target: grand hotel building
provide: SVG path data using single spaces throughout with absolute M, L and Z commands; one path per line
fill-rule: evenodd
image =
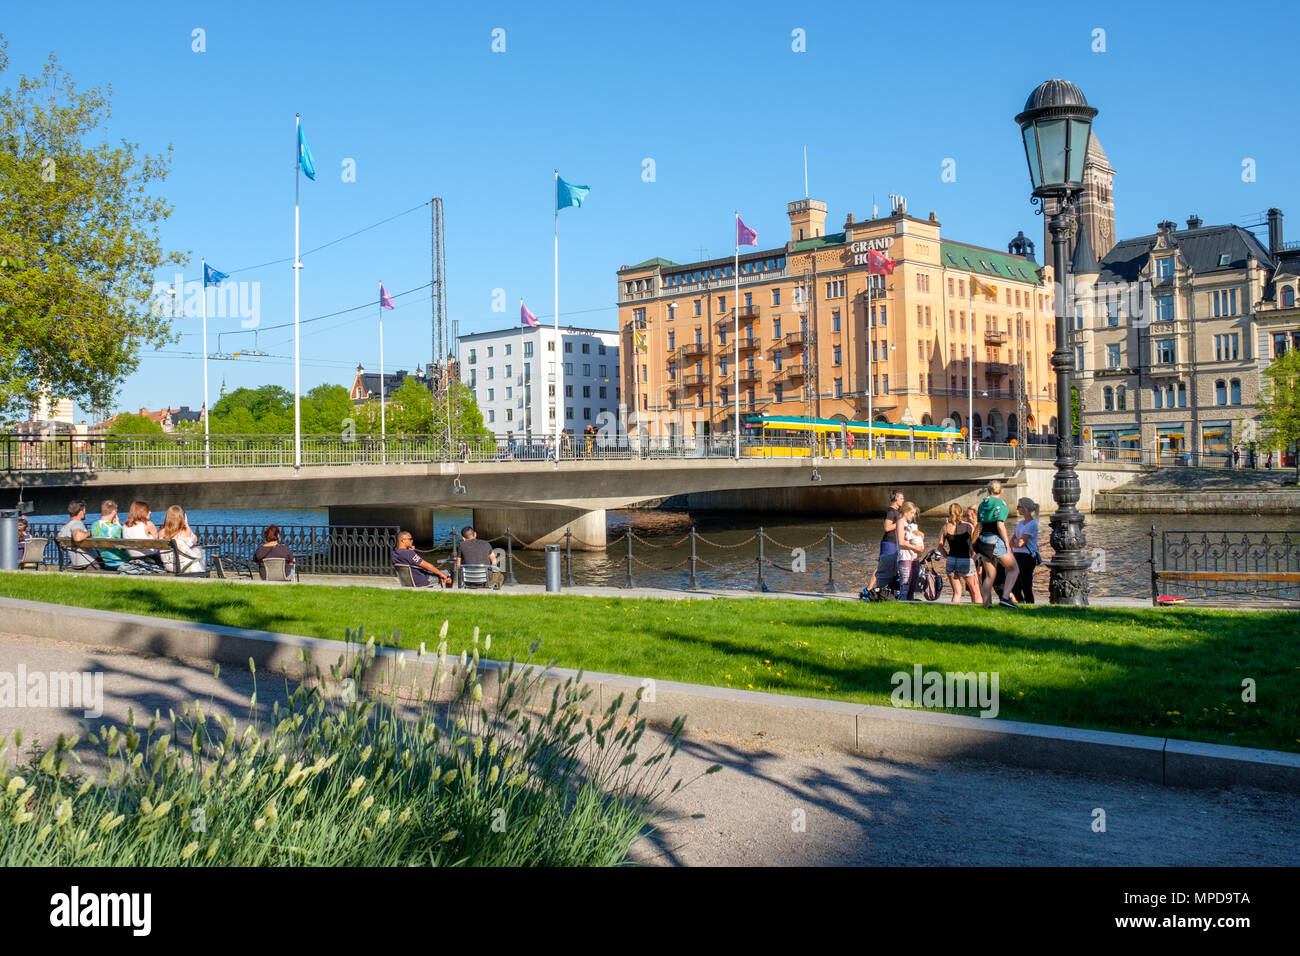
M 1003 252 L 942 238 L 938 217 L 914 218 L 900 202 L 889 215 L 858 222 L 850 213 L 840 232 L 825 233 L 826 203 L 806 198 L 788 204 L 790 239 L 784 246 L 740 254 L 739 301 L 735 301 L 734 257 L 682 264 L 657 257 L 617 271 L 624 411 L 629 434 L 689 437 L 731 431 L 736 385 L 734 323 L 739 323 L 741 413 L 867 420 L 896 423 L 973 425 L 976 437 L 1000 442 L 1040 438 L 1055 430 L 1055 381 L 1048 358 L 1055 345 L 1051 271 L 1034 263 L 1031 246 L 1022 235 L 1010 246 L 1025 254 Z M 868 275 L 867 250 L 877 249 L 897 262 L 891 276 Z M 981 283 L 979 295 L 972 295 L 972 275 Z

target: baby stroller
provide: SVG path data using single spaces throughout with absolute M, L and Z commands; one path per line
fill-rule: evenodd
M 944 586 L 943 569 L 946 556 L 943 552 L 935 548 L 913 562 L 911 568 L 911 585 L 909 589 L 910 595 L 915 598 L 921 598 L 928 602 L 937 601 L 942 594 Z M 863 589 L 860 593 L 860 599 L 864 601 L 891 601 L 898 600 L 902 584 L 896 576 L 892 582 L 872 589 Z

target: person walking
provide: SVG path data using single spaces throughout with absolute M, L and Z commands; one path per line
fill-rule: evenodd
M 972 538 L 975 530 L 973 509 L 964 510 L 960 504 L 954 503 L 949 508 L 948 518 L 941 530 L 939 547 L 947 556 L 945 567 L 953 593 L 952 604 L 960 603 L 963 582 L 969 592 L 971 603 L 981 603 L 977 566 L 971 550 Z
M 1012 552 L 1018 568 L 1018 573 L 1012 593 L 1018 602 L 1032 604 L 1036 603 L 1033 592 L 1033 571 L 1041 562 L 1038 541 L 1039 534 L 1038 517 L 1038 505 L 1032 498 L 1023 497 L 1018 500 L 1017 509 L 1020 519 L 1017 523 L 1012 538 Z
M 1018 606 L 1011 593 L 1019 574 L 1019 569 L 1011 553 L 1011 544 L 1005 523 L 1010 510 L 1000 496 L 1002 491 L 1002 482 L 995 479 L 987 484 L 987 495 L 977 508 L 977 518 L 980 523 L 980 533 L 974 548 L 983 560 L 984 571 L 983 590 L 984 607 L 990 608 L 995 589 L 994 583 L 998 566 L 1005 569 L 1006 577 L 1000 596 L 1001 605 L 1014 609 Z
M 1232 466 L 1233 470 L 1240 470 L 1240 460 L 1241 452 L 1240 445 L 1234 445 L 1232 449 Z
M 903 491 L 893 490 L 890 496 L 889 506 L 884 516 L 882 537 L 880 543 L 880 552 L 877 565 L 872 574 L 867 590 L 871 591 L 877 587 L 891 587 L 898 573 L 898 537 L 897 530 L 904 499 Z
M 896 523 L 896 536 L 899 588 L 899 600 L 906 601 L 911 598 L 914 572 L 918 570 L 916 563 L 924 555 L 924 537 L 916 528 L 915 521 L 920 509 L 915 503 L 905 501 L 900 509 L 900 516 Z

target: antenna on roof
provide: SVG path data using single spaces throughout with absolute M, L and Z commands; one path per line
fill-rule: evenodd
M 803 147 L 804 178 L 805 182 L 805 199 L 809 198 L 808 176 L 807 161 L 807 149 L 806 144 Z

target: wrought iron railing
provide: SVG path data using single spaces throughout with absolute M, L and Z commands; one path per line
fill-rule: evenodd
M 1169 530 L 1159 532 L 1151 526 L 1151 596 L 1153 605 L 1159 603 L 1161 597 L 1184 596 L 1230 599 L 1246 597 L 1288 601 L 1300 600 L 1300 534 L 1288 532 Z

